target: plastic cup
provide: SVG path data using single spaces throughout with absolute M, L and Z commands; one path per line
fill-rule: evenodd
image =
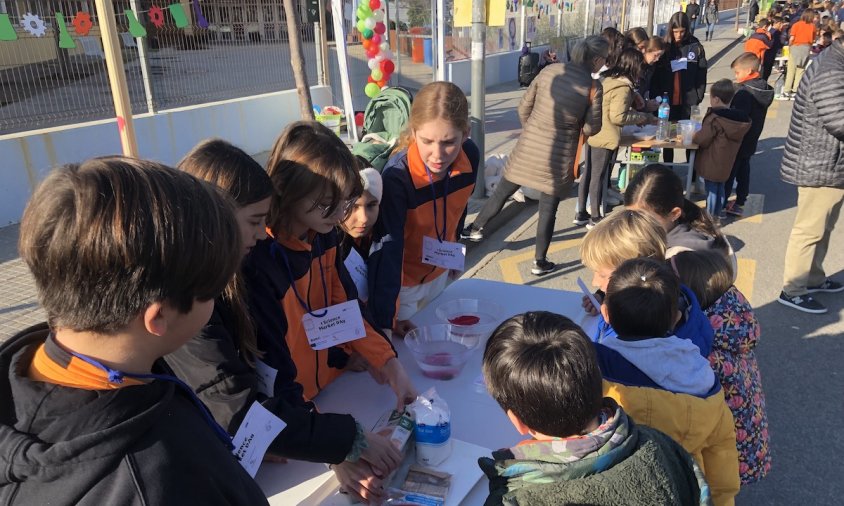
M 682 120 L 678 122 L 678 126 L 679 134 L 682 138 L 683 145 L 689 145 L 693 143 L 693 138 L 696 128 L 695 121 L 689 120 Z

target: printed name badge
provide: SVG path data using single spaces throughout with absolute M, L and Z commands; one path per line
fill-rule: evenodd
M 344 263 L 357 289 L 359 299 L 364 302 L 368 300 L 368 269 L 366 263 L 358 252 L 352 247 L 350 252 Z
M 435 239 L 424 235 L 423 240 L 422 263 L 450 270 L 463 271 L 465 264 L 466 246 L 460 243 L 445 241 L 441 242 Z
M 303 325 L 310 345 L 314 350 L 321 350 L 361 338 L 366 336 L 364 324 L 358 300 L 353 300 L 313 311 L 318 314 L 326 313 L 322 316 L 313 316 L 308 312 L 302 318 Z
M 269 397 L 274 397 L 274 386 L 278 370 L 271 367 L 262 361 L 256 359 L 257 387 L 258 391 Z
M 245 470 L 254 478 L 260 466 L 266 452 L 271 443 L 286 426 L 284 422 L 257 402 L 253 402 L 232 441 L 234 448 L 232 452 Z
M 670 61 L 671 65 L 672 72 L 676 72 L 687 69 L 687 65 L 688 61 L 686 58 L 682 58 Z

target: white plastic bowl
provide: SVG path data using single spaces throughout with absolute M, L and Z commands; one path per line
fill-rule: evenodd
M 454 332 L 454 326 L 445 324 L 438 324 L 416 328 L 408 333 L 403 340 L 425 376 L 435 379 L 444 380 L 449 380 L 459 375 L 471 355 L 480 343 L 479 339 L 464 336 Z

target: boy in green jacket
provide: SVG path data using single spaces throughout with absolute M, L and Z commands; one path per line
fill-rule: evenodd
M 494 332 L 487 344 L 483 359 L 483 371 L 488 389 L 520 433 L 532 437 L 511 448 L 493 452 L 493 458 L 481 458 L 478 463 L 490 480 L 490 491 L 486 505 L 503 504 L 547 505 L 580 504 L 605 505 L 710 504 L 709 490 L 699 467 L 681 446 L 659 431 L 635 424 L 612 399 L 602 397 L 601 374 L 593 345 L 580 328 L 567 318 L 550 312 L 530 312 L 508 319 Z

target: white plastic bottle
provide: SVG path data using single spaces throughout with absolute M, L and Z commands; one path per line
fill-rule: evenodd
M 665 93 L 662 98 L 661 103 L 658 109 L 658 119 L 659 119 L 656 137 L 657 141 L 668 141 L 670 136 L 670 123 L 669 119 L 670 111 L 670 106 L 667 93 Z

